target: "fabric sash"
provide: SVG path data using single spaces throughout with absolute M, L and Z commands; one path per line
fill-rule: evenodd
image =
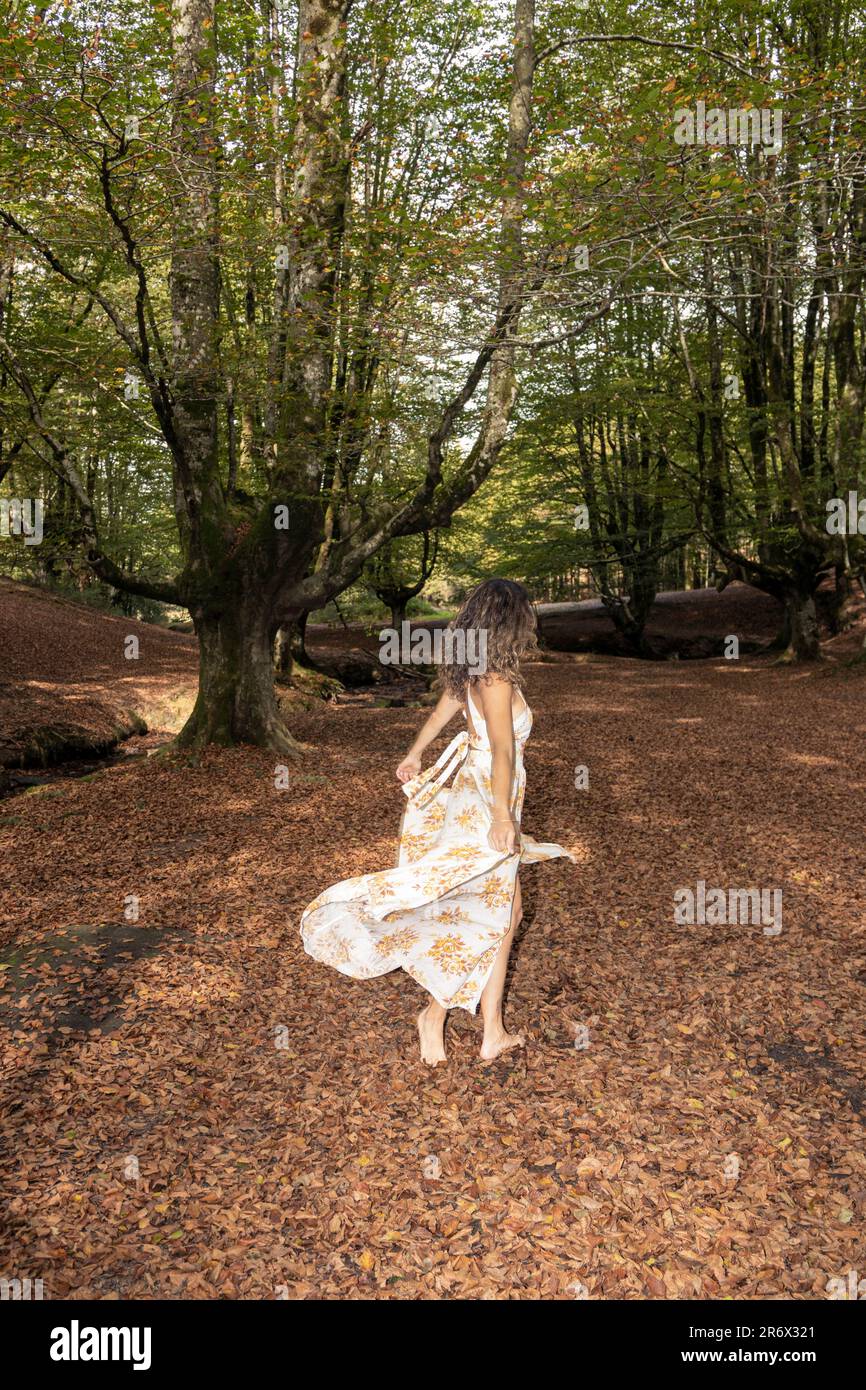
M 488 751 L 471 742 L 468 731 L 464 730 L 457 734 L 447 746 L 437 761 L 415 778 L 403 784 L 402 789 L 411 802 L 419 808 L 428 804 L 435 796 L 458 766 L 464 761 L 469 751 Z

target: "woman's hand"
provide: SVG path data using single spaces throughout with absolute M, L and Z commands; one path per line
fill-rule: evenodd
M 490 846 L 499 852 L 515 853 L 519 838 L 519 831 L 511 814 L 494 812 L 489 839 Z
M 405 783 L 418 775 L 421 770 L 421 760 L 419 755 L 410 753 L 401 761 L 396 770 L 396 775 L 401 783 Z

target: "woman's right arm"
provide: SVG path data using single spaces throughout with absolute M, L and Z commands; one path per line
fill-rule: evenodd
M 445 726 L 463 707 L 462 702 L 451 695 L 444 693 L 425 722 L 407 754 L 398 766 L 396 773 L 399 780 L 404 783 L 418 775 L 421 769 L 421 755 L 426 748 L 438 735 Z

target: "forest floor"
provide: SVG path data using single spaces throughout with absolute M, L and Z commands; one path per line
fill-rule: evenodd
M 46 1298 L 827 1298 L 827 1280 L 865 1267 L 866 929 L 862 808 L 866 782 L 866 668 L 844 663 L 857 645 L 846 633 L 834 659 L 810 670 L 774 666 L 767 657 L 662 664 L 569 653 L 529 667 L 528 695 L 537 717 L 528 753 L 527 830 L 570 846 L 577 857 L 523 871 L 525 915 L 510 974 L 505 1021 L 526 1033 L 527 1047 L 487 1066 L 479 1062 L 480 1021 L 456 1010 L 448 1027 L 449 1064 L 430 1071 L 415 1055 L 420 989 L 403 973 L 354 983 L 306 957 L 297 932 L 301 908 L 334 879 L 393 864 L 402 797 L 392 772 L 420 717 L 416 709 L 328 704 L 293 711 L 293 728 L 307 748 L 284 790 L 274 788 L 274 758 L 251 748 L 126 761 L 20 793 L 0 803 L 0 1051 L 0 1183 L 7 1197 L 0 1242 L 0 1274 L 44 1279 Z M 5 656 L 1 680 L 49 708 L 68 696 L 80 716 L 93 705 L 177 712 L 194 687 L 195 644 L 179 635 L 91 613 L 92 639 L 58 606 L 53 667 L 45 627 L 19 621 L 13 664 Z M 710 887 L 782 889 L 782 932 L 767 935 L 760 924 L 676 925 L 673 893 L 702 881 Z M 142 635 L 140 662 L 125 662 L 117 633 Z M 575 789 L 578 765 L 589 769 L 589 788 Z

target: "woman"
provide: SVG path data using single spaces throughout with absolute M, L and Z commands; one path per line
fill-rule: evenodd
M 520 688 L 519 659 L 536 650 L 534 610 L 521 584 L 494 578 L 481 584 L 464 602 L 452 624 L 452 658 L 443 665 L 441 698 L 395 772 L 409 800 L 401 828 L 398 867 L 348 879 L 329 888 L 304 911 L 300 933 L 308 954 L 355 978 L 371 978 L 401 967 L 428 991 L 432 999 L 417 1019 L 422 1059 L 431 1066 L 445 1060 L 444 1025 L 449 1008 L 481 1009 L 484 1026 L 481 1057 L 490 1061 L 508 1048 L 523 1045 L 523 1035 L 507 1033 L 502 1018 L 503 989 L 514 932 L 522 916 L 518 865 L 571 855 L 557 844 L 538 844 L 521 832 L 520 820 L 525 788 L 523 753 L 533 720 Z M 453 739 L 433 767 L 421 773 L 421 754 L 458 712 L 464 715 L 468 728 Z M 476 669 L 464 660 L 466 651 L 485 652 Z

